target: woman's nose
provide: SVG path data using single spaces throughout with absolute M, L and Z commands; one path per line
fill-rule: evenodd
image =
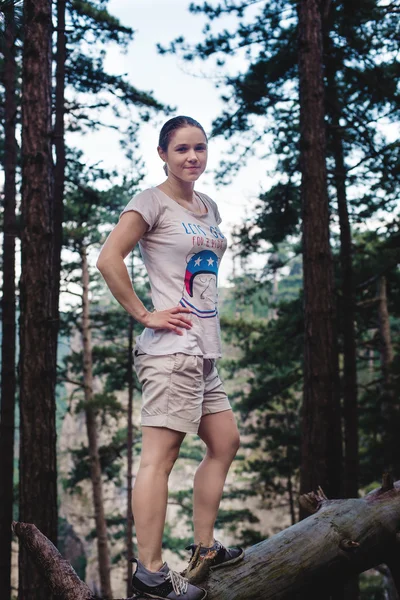
M 194 150 L 191 150 L 189 153 L 188 160 L 192 162 L 197 162 L 197 156 Z

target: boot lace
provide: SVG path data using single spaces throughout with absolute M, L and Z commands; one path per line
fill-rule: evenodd
M 174 590 L 175 594 L 179 596 L 186 593 L 188 589 L 188 580 L 176 572 L 171 570 L 170 570 L 165 579 L 170 581 Z

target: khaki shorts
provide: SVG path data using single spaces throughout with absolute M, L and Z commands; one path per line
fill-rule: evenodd
M 144 354 L 136 347 L 134 353 L 134 365 L 138 379 L 142 386 L 142 401 L 141 422 L 142 426 L 164 427 L 183 432 L 192 433 L 197 433 L 202 416 L 232 409 L 215 365 L 215 360 L 205 359 L 201 356 L 179 353 L 159 356 Z

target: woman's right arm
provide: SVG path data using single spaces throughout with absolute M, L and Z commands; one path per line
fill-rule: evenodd
M 182 307 L 174 307 L 165 311 L 150 313 L 145 307 L 134 291 L 124 260 L 133 249 L 148 229 L 148 225 L 140 214 L 135 211 L 128 211 L 122 215 L 118 223 L 108 237 L 100 252 L 96 265 L 106 282 L 112 294 L 117 300 L 133 318 L 147 327 L 158 329 L 171 329 L 182 336 L 182 332 L 178 327 L 191 328 L 191 320 L 180 313 L 189 313 L 190 311 Z

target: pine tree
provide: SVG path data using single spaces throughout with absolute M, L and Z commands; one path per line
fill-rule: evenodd
M 20 519 L 37 525 L 53 543 L 57 544 L 57 472 L 56 461 L 54 365 L 56 349 L 52 332 L 52 277 L 53 227 L 52 212 L 53 190 L 53 170 L 51 140 L 51 67 L 52 9 L 50 0 L 27 0 L 24 4 L 24 26 L 22 112 L 22 202 L 20 309 L 20 359 L 19 363 L 20 383 Z M 48 600 L 52 597 L 37 572 L 29 567 L 29 559 L 26 551 L 22 548 L 19 557 L 19 598 L 25 598 L 29 595 Z

